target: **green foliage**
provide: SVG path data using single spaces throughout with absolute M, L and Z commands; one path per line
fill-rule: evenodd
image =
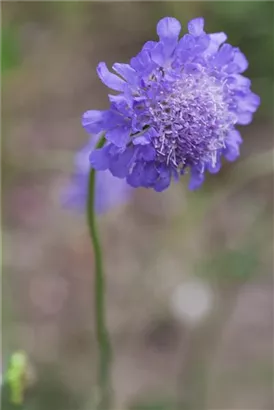
M 254 275 L 258 266 L 258 252 L 252 247 L 247 245 L 247 246 L 241 249 L 227 250 L 223 250 L 222 252 L 218 252 L 209 260 L 199 268 L 203 277 L 205 273 L 209 279 L 220 281 L 225 281 L 229 282 L 238 281 L 243 281 L 247 280 Z
M 129 410 L 175 410 L 176 408 L 176 404 L 170 400 L 162 399 L 162 400 L 158 398 L 158 399 L 137 402 L 129 407 Z
M 2 74 L 6 74 L 10 70 L 16 67 L 19 63 L 19 46 L 18 42 L 17 31 L 15 27 L 9 26 L 3 26 L 1 29 L 1 68 Z

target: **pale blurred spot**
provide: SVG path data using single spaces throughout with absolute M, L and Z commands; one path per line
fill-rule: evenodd
M 214 296 L 212 288 L 206 283 L 200 280 L 194 279 L 185 282 L 179 285 L 175 290 L 172 295 L 171 300 L 171 309 L 175 317 L 179 320 L 191 326 L 194 326 L 198 324 L 208 316 L 213 307 L 214 301 Z
M 63 307 L 66 300 L 68 296 L 68 282 L 64 278 L 52 276 L 47 276 L 45 277 L 36 277 L 31 280 L 29 292 L 31 301 L 35 307 L 41 310 L 44 315 L 56 315 Z

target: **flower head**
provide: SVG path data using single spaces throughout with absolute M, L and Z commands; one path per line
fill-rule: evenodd
M 93 151 L 90 156 L 91 165 L 98 170 L 109 170 L 116 177 L 125 178 L 132 187 L 151 187 L 158 191 L 162 191 L 170 185 L 171 179 L 177 179 L 189 171 L 191 175 L 189 187 L 195 189 L 201 185 L 206 171 L 213 173 L 220 171 L 222 155 L 231 162 L 239 156 L 239 147 L 242 142 L 240 134 L 235 128 L 236 124 L 245 125 L 251 122 L 253 114 L 259 106 L 260 98 L 250 91 L 250 80 L 241 74 L 249 65 L 241 50 L 225 43 L 227 36 L 223 33 L 205 34 L 203 18 L 196 18 L 188 23 L 188 33 L 179 39 L 181 25 L 175 18 L 167 17 L 159 21 L 157 27 L 158 41 L 148 41 L 137 56 L 131 59 L 130 64 L 115 63 L 112 68 L 117 74 L 110 73 L 105 63 L 100 63 L 97 68 L 98 74 L 103 83 L 113 90 L 118 91 L 118 95 L 109 95 L 110 109 L 105 111 L 87 111 L 83 116 L 83 126 L 90 133 L 104 131 L 107 142 L 103 148 Z
M 77 153 L 75 160 L 75 168 L 76 168 L 71 181 L 68 187 L 66 187 L 63 197 L 63 201 L 68 207 L 82 210 L 85 208 L 86 204 L 88 185 L 89 173 L 91 166 L 89 160 L 90 153 L 95 146 L 96 140 L 99 138 L 92 136 L 88 144 Z M 103 213 L 109 210 L 110 208 L 127 201 L 130 195 L 131 187 L 123 180 L 113 177 L 111 173 L 108 170 L 96 173 L 95 198 L 95 209 L 97 213 Z

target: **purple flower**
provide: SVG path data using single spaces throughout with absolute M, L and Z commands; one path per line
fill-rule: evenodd
M 167 17 L 159 21 L 157 27 L 158 41 L 148 41 L 137 56 L 131 59 L 130 64 L 115 63 L 112 67 L 116 74 L 109 72 L 105 63 L 100 63 L 97 68 L 98 74 L 103 83 L 113 90 L 118 91 L 118 95 L 109 95 L 110 107 L 107 111 L 87 111 L 83 116 L 83 125 L 87 132 L 92 133 L 105 132 L 106 143 L 104 147 L 93 151 L 90 156 L 91 165 L 98 170 L 109 170 L 115 177 L 125 178 L 132 187 L 150 187 L 159 192 L 169 187 L 171 179 L 178 180 L 180 175 L 190 172 L 189 189 L 196 189 L 203 183 L 206 171 L 213 173 L 220 171 L 222 155 L 231 162 L 239 156 L 239 147 L 242 142 L 240 134 L 235 128 L 236 124 L 245 125 L 250 123 L 253 115 L 260 103 L 260 98 L 250 90 L 250 80 L 242 75 L 249 64 L 240 50 L 225 43 L 227 36 L 223 33 L 205 34 L 203 18 L 196 18 L 188 23 L 188 33 L 179 39 L 181 25 L 175 18 Z
M 63 202 L 69 207 L 84 210 L 86 205 L 89 174 L 91 166 L 89 160 L 90 153 L 94 147 L 98 138 L 93 136 L 92 136 L 88 144 L 77 153 L 75 160 L 75 165 L 76 169 L 72 177 L 72 179 L 69 185 L 66 189 L 63 196 Z M 110 208 L 125 202 L 129 199 L 131 188 L 125 181 L 114 177 L 108 170 L 100 172 L 96 172 L 95 201 L 95 209 L 97 213 L 104 213 Z

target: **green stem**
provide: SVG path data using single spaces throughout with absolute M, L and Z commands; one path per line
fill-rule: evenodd
M 105 316 L 105 283 L 102 256 L 102 251 L 96 226 L 95 203 L 95 182 L 96 172 L 92 167 L 89 176 L 88 194 L 87 203 L 87 215 L 89 230 L 93 247 L 95 263 L 95 308 L 96 336 L 99 350 L 98 359 L 98 378 L 99 396 L 97 410 L 108 410 L 110 405 L 110 374 L 111 348 L 108 335 Z M 96 148 L 102 148 L 105 142 L 104 134 L 98 142 Z

